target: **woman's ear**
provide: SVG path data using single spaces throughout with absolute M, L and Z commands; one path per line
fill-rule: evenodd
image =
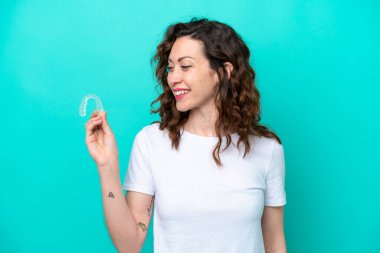
M 230 79 L 232 71 L 233 71 L 233 66 L 230 62 L 226 62 L 225 61 L 224 66 L 227 72 L 228 76 L 228 80 Z

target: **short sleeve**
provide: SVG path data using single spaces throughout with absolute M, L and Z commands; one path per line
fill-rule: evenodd
M 134 140 L 130 157 L 126 174 L 123 186 L 123 189 L 129 191 L 133 191 L 145 193 L 154 196 L 155 192 L 155 188 L 150 165 L 147 156 L 147 150 L 145 145 L 144 133 L 142 129 L 136 136 Z
M 264 206 L 282 206 L 286 204 L 285 181 L 285 162 L 283 146 L 276 141 L 275 141 L 273 149 L 272 154 L 267 173 L 266 182 L 265 197 Z

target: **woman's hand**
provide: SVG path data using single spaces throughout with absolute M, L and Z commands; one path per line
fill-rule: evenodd
M 101 112 L 99 116 L 96 109 L 91 116 L 90 120 L 85 124 L 86 134 L 86 144 L 88 148 L 90 154 L 98 166 L 99 174 L 105 170 L 114 169 L 119 169 L 118 151 L 116 141 L 113 133 L 107 121 L 106 116 L 107 116 L 106 112 Z

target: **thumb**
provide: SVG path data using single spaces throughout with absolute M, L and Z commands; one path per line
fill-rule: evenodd
M 105 132 L 106 133 L 110 133 L 112 132 L 107 120 L 107 113 L 105 110 L 102 114 L 102 119 L 103 119 L 102 123 L 102 127 Z

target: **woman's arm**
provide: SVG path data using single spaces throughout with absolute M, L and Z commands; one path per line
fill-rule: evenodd
M 265 250 L 266 253 L 286 253 L 286 245 L 283 222 L 284 210 L 283 206 L 276 207 L 266 206 L 264 208 L 262 219 L 261 221 Z
M 141 251 L 148 232 L 153 208 L 153 201 L 154 197 L 150 195 L 138 192 L 128 191 L 124 198 L 122 187 L 120 186 L 119 169 L 113 169 L 108 172 L 100 173 L 104 214 L 107 227 L 112 240 L 119 253 L 137 253 Z
M 106 225 L 112 240 L 119 253 L 136 253 L 141 251 L 138 242 L 139 232 L 132 212 L 125 200 L 122 188 L 120 185 L 119 170 L 118 169 L 110 169 L 107 171 L 103 170 L 104 172 L 100 173 L 103 207 Z

